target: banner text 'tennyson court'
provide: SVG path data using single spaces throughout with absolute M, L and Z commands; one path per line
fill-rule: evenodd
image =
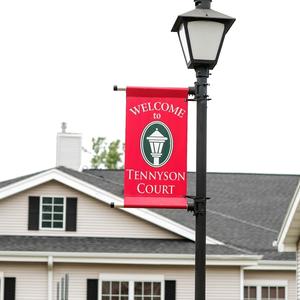
M 169 181 L 184 181 L 186 177 L 186 172 L 182 172 L 154 171 L 142 171 L 131 169 L 127 169 L 126 172 L 128 172 L 128 176 L 129 180 L 133 180 L 137 181 L 142 180 L 150 180 Z

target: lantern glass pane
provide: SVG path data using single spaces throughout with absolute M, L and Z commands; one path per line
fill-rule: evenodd
M 193 21 L 188 23 L 188 29 L 192 51 L 193 59 L 198 60 L 209 60 L 211 61 L 216 60 L 219 48 L 221 43 L 225 28 L 224 24 L 218 22 L 210 21 Z
M 185 58 L 187 65 L 190 61 L 190 56 L 188 48 L 187 37 L 186 38 L 185 28 L 183 24 L 181 24 L 179 31 L 179 37 L 182 48 L 184 53 Z

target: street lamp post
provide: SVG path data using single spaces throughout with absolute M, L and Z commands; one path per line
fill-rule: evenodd
M 177 17 L 172 29 L 172 33 L 177 31 L 188 69 L 194 69 L 196 73 L 195 92 L 195 101 L 197 101 L 197 122 L 196 163 L 196 195 L 194 199 L 193 211 L 196 219 L 195 262 L 195 300 L 205 300 L 205 291 L 206 279 L 205 275 L 206 255 L 206 203 L 207 197 L 206 192 L 207 130 L 207 102 L 209 99 L 207 93 L 207 80 L 209 76 L 209 70 L 213 69 L 217 63 L 223 43 L 226 34 L 234 22 L 235 19 L 210 9 L 211 4 L 211 0 L 194 0 L 196 8 L 193 10 Z

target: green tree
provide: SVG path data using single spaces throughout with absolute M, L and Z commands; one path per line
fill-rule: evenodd
M 113 142 L 109 143 L 109 145 L 106 141 L 106 138 L 100 137 L 96 137 L 98 138 L 92 138 L 92 142 L 93 156 L 91 160 L 91 164 L 92 168 L 96 168 L 96 169 L 100 168 L 113 169 L 119 169 L 123 167 L 122 164 L 122 159 L 124 147 L 124 144 L 122 148 L 122 145 L 120 140 L 111 141 Z

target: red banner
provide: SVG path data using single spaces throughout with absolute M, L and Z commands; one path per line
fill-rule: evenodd
M 178 88 L 150 88 L 128 87 L 126 91 L 127 96 L 126 107 L 125 171 L 124 174 L 124 207 L 147 208 L 187 208 L 186 194 L 187 178 L 187 118 L 188 108 L 186 100 L 188 96 L 188 89 Z

